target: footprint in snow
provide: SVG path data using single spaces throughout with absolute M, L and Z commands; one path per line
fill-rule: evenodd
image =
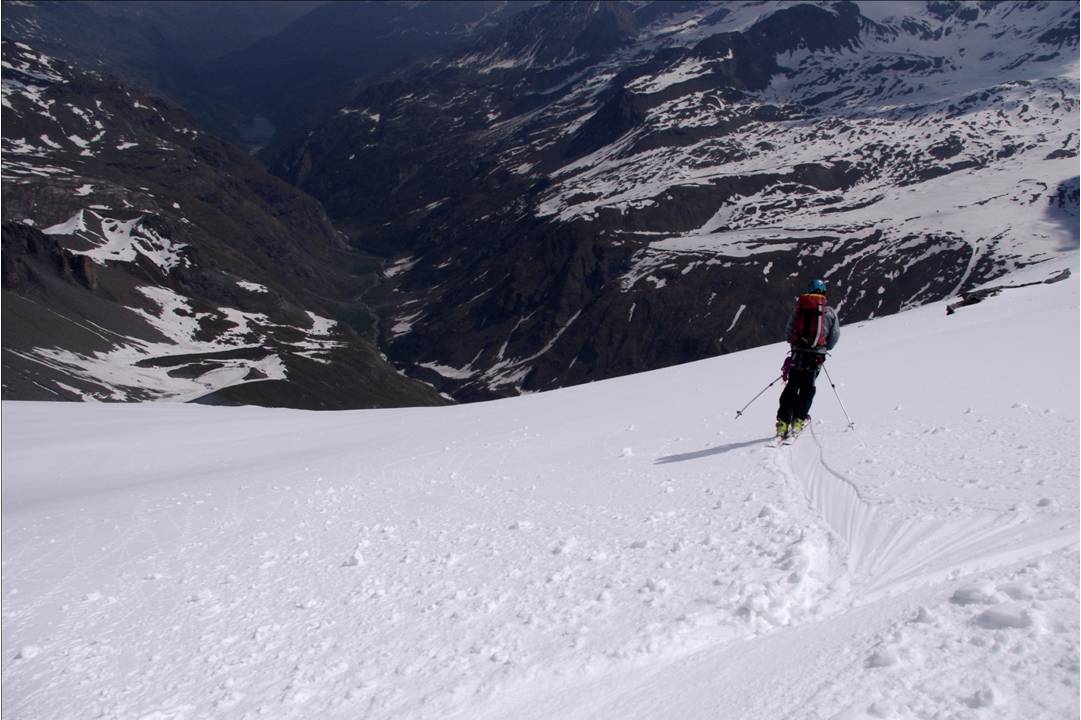
M 357 545 L 351 554 L 343 561 L 342 566 L 345 567 L 358 567 L 364 565 L 366 561 L 361 551 L 361 546 Z
M 40 648 L 35 645 L 27 645 L 20 648 L 16 656 L 16 660 L 25 660 L 32 659 L 40 654 Z
M 999 603 L 1002 599 L 997 590 L 991 583 L 982 583 L 973 585 L 967 585 L 957 589 L 950 598 L 950 602 L 957 605 L 986 604 L 990 605 Z
M 1030 610 L 1020 607 L 1014 603 L 986 609 L 972 618 L 973 623 L 982 628 L 990 630 L 1015 629 L 1022 629 L 1032 627 L 1036 624 L 1036 618 Z
M 969 707 L 975 709 L 994 706 L 1002 703 L 1003 699 L 1001 693 L 992 686 L 987 686 L 976 691 L 971 695 L 964 699 L 964 703 Z
M 890 649 L 880 649 L 871 654 L 866 660 L 865 665 L 868 668 L 880 668 L 891 667 L 898 664 L 900 660 L 896 652 Z

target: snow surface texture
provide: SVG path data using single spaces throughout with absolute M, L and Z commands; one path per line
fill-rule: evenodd
M 813 428 L 790 447 L 769 447 L 776 392 L 767 394 L 736 421 L 732 414 L 778 371 L 784 348 L 771 346 L 651 373 L 492 403 L 440 408 L 326 413 L 190 406 L 4 403 L 3 602 L 4 718 L 660 718 L 1077 718 L 1078 708 L 1078 279 L 1075 253 L 1069 280 L 1013 289 L 947 316 L 941 303 L 848 328 L 828 367 L 857 429 L 849 431 L 828 383 L 822 378 Z M 1047 263 L 1009 281 L 1042 282 L 1061 267 Z

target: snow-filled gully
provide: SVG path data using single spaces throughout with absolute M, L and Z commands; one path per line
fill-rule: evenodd
M 948 507 L 934 513 L 911 507 L 906 508 L 891 498 L 876 500 L 866 498 L 856 483 L 828 465 L 826 448 L 813 430 L 807 439 L 779 450 L 775 466 L 782 477 L 803 495 L 811 512 L 825 525 L 828 533 L 840 543 L 845 562 L 832 584 L 834 588 L 847 588 L 842 604 L 857 606 L 918 587 L 1044 555 L 1076 543 L 1076 530 L 1068 525 L 1051 527 L 1032 521 L 1032 513 L 968 507 L 963 510 Z

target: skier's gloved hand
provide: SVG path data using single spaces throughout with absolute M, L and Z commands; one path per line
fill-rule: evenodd
M 785 360 L 782 366 L 782 378 L 784 382 L 787 382 L 789 377 L 789 373 L 791 369 L 793 361 L 791 355 L 787 355 Z

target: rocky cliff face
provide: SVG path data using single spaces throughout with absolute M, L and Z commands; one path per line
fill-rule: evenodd
M 811 276 L 826 277 L 843 322 L 850 323 L 952 295 L 1005 271 L 1077 245 L 1077 8 L 1064 3 L 586 3 L 547 3 L 480 37 L 462 52 L 399 81 L 365 90 L 271 160 L 273 171 L 319 198 L 356 245 L 394 257 L 385 272 L 383 339 L 395 363 L 464 400 L 546 389 L 700 358 L 777 340 L 793 296 Z
M 38 2 L 3 1 L 3 39 L 25 43 L 48 55 L 88 69 L 113 73 L 130 86 L 142 88 L 188 109 L 209 132 L 250 147 L 262 147 L 279 133 L 289 135 L 311 118 L 367 84 L 383 81 L 397 69 L 422 57 L 436 57 L 460 45 L 477 32 L 536 3 L 531 0 L 459 0 L 455 2 L 400 0 L 329 2 L 322 0 L 177 0 L 46 0 Z
M 3 358 L 5 399 L 194 400 L 326 408 L 440 402 L 432 390 L 393 371 L 364 337 L 364 309 L 341 300 L 355 293 L 363 259 L 346 246 L 318 203 L 268 173 L 247 154 L 202 132 L 182 110 L 132 89 L 107 76 L 78 70 L 19 43 L 3 42 Z

